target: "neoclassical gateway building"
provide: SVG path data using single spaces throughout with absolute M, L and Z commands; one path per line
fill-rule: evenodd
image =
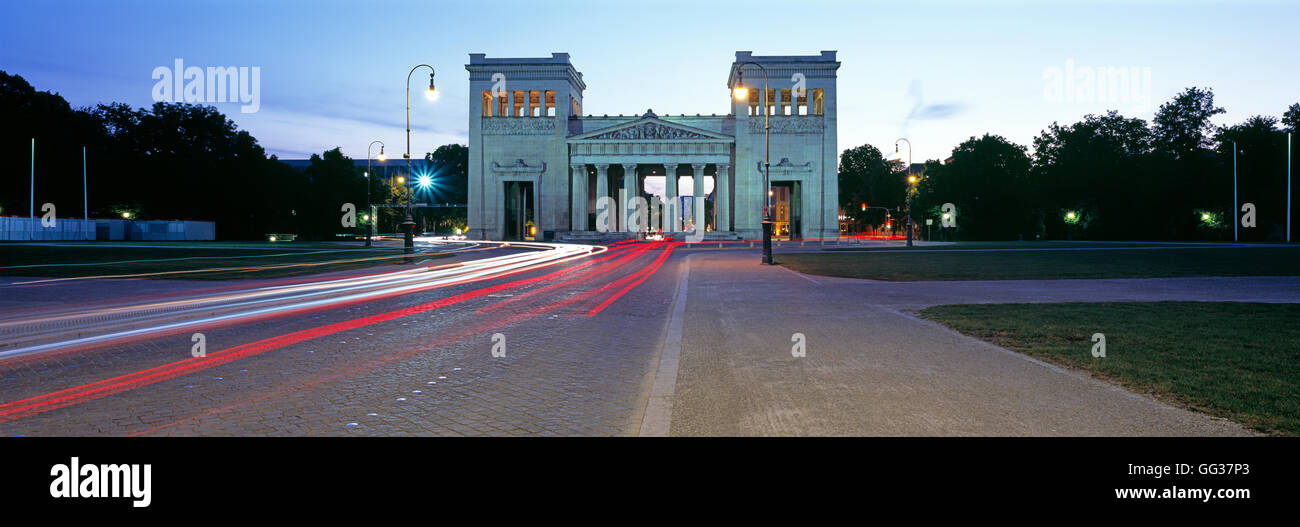
M 469 165 L 468 235 L 480 239 L 581 238 L 605 231 L 644 232 L 646 223 L 668 232 L 707 230 L 710 238 L 760 238 L 765 194 L 761 166 L 765 153 L 764 112 L 770 121 L 771 198 L 776 237 L 811 238 L 838 236 L 836 73 L 839 66 L 834 50 L 810 56 L 756 56 L 741 50 L 730 65 L 726 92 L 719 87 L 712 97 L 731 102 L 727 115 L 661 115 L 649 110 L 639 116 L 582 115 L 585 83 L 565 52 L 546 58 L 489 58 L 482 54 L 470 54 Z M 676 220 L 656 215 L 659 199 L 678 204 Z M 609 203 L 631 203 L 633 214 L 611 212 Z M 748 62 L 763 66 L 770 81 L 767 97 L 763 97 L 764 76 L 760 68 Z M 637 219 L 638 206 L 651 211 L 648 222 Z

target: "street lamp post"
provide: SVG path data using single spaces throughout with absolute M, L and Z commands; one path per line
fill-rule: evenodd
M 901 138 L 895 141 L 896 153 L 899 154 L 899 142 L 906 142 L 909 147 L 909 151 L 907 169 L 907 185 L 905 194 L 906 208 L 906 221 L 905 225 L 906 231 L 906 244 L 909 248 L 913 246 L 912 220 L 910 215 L 912 202 L 913 186 L 916 181 L 916 177 L 911 175 L 912 157 L 912 152 L 913 148 L 909 140 L 905 138 Z
M 413 67 L 408 74 L 406 82 L 406 150 L 404 154 L 407 167 L 407 179 L 409 180 L 411 172 L 410 137 L 410 87 L 409 85 L 411 76 L 419 67 L 426 67 L 430 69 L 430 76 L 429 87 L 425 96 L 431 100 L 436 97 L 436 90 L 434 82 L 435 71 L 433 67 L 426 64 L 420 64 Z M 409 255 L 414 253 L 413 230 L 415 225 L 412 212 L 411 192 L 407 193 L 407 208 L 405 220 L 402 224 L 404 228 L 404 253 Z M 409 263 L 413 262 L 413 257 L 407 256 L 405 260 Z
M 1234 219 L 1233 223 L 1234 227 L 1234 242 L 1238 242 L 1238 232 L 1240 220 L 1238 205 L 1237 159 L 1237 144 L 1235 140 L 1231 140 L 1233 147 L 1233 183 L 1234 203 L 1232 207 L 1232 215 Z
M 365 247 L 371 247 L 372 243 L 371 238 L 375 219 L 372 212 L 370 192 L 371 182 L 371 151 L 374 144 L 378 143 L 382 147 L 378 157 L 381 162 L 386 162 L 386 157 L 384 152 L 385 144 L 381 141 L 377 140 L 372 142 L 368 145 L 367 154 L 367 170 L 365 174 L 366 194 L 366 214 L 369 218 L 366 225 L 366 234 Z
M 773 219 L 771 215 L 771 202 L 772 194 L 769 175 L 770 171 L 770 115 L 767 103 L 767 95 L 769 91 L 769 78 L 765 68 L 760 64 L 750 61 L 743 61 L 737 67 L 737 86 L 734 91 L 737 98 L 747 97 L 747 90 L 744 86 L 743 73 L 743 67 L 747 65 L 757 66 L 764 75 L 764 90 L 762 96 L 762 109 L 764 116 L 765 150 L 763 165 L 763 185 L 766 195 L 763 210 L 763 219 L 762 223 L 763 239 L 762 259 L 761 263 L 769 265 L 773 264 L 771 248 L 771 242 L 773 226 Z

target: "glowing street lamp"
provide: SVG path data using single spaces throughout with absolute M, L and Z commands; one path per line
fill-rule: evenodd
M 431 67 L 429 86 L 425 92 L 425 96 L 427 100 L 432 101 L 437 100 L 439 93 L 436 89 L 434 81 L 434 74 Z
M 425 174 L 417 177 L 416 183 L 419 188 L 423 190 L 429 189 L 432 185 L 434 179 L 429 175 Z
M 909 140 L 905 138 L 901 138 L 895 141 L 895 155 L 899 154 L 899 142 L 907 142 L 909 149 L 907 169 L 909 173 L 907 180 L 909 185 L 905 195 L 907 208 L 905 225 L 906 231 L 906 244 L 909 248 L 913 246 L 912 223 L 910 213 L 912 202 L 912 197 L 914 186 L 917 180 L 916 176 L 910 174 L 912 163 L 912 152 L 913 148 Z
M 411 76 L 417 69 L 424 67 L 430 70 L 429 87 L 425 94 L 427 99 L 431 101 L 437 99 L 437 93 L 434 81 L 435 71 L 433 67 L 426 64 L 418 64 L 411 69 L 406 80 L 406 150 L 404 154 L 407 166 L 407 174 L 411 174 L 410 139 L 410 82 Z M 404 228 L 404 254 L 414 254 L 413 232 L 415 224 L 413 219 L 411 197 L 408 191 L 407 200 L 407 211 L 405 220 L 402 224 Z M 406 262 L 411 263 L 414 259 L 407 257 Z M 399 182 L 404 182 L 404 178 L 399 178 Z
M 1064 221 L 1067 225 L 1067 240 L 1072 240 L 1073 231 L 1074 231 L 1073 227 L 1078 225 L 1081 219 L 1081 214 L 1074 211 L 1067 211 L 1064 215 Z

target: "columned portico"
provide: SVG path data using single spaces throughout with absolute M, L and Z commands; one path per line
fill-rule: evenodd
M 608 172 L 609 164 L 597 164 L 596 185 L 596 198 L 595 202 L 597 215 L 596 230 L 607 229 L 614 229 L 618 226 L 615 219 L 609 217 L 610 211 L 607 210 L 606 200 L 600 199 L 603 197 L 609 197 Z M 609 218 L 609 221 L 614 224 L 601 225 L 601 217 Z
M 705 173 L 709 168 L 730 165 L 733 137 L 723 133 L 665 120 L 649 111 L 638 118 L 569 137 L 570 165 L 594 164 L 598 166 L 619 165 L 623 172 L 622 188 L 627 190 L 621 197 L 629 201 L 618 203 L 618 209 L 611 211 L 610 231 L 625 232 L 662 229 L 666 232 L 681 232 L 697 222 L 703 230 L 704 217 L 683 221 L 692 215 L 678 198 L 683 195 L 692 196 L 694 203 L 702 203 L 707 196 L 705 192 Z M 664 169 L 663 216 L 659 216 L 657 211 L 643 211 L 630 208 L 641 206 L 637 198 L 644 194 L 644 177 L 652 173 L 657 174 L 660 166 Z M 679 170 L 687 168 L 694 182 L 684 193 L 678 184 Z M 641 218 L 643 213 L 647 219 L 659 219 L 651 225 L 641 226 L 630 223 L 627 218 Z M 608 194 L 599 187 L 607 177 L 597 174 L 597 198 Z
M 715 229 L 719 231 L 726 232 L 731 231 L 730 212 L 730 165 L 726 164 L 718 164 L 716 168 L 714 209 L 715 215 Z
M 700 223 L 706 221 L 702 213 L 704 209 L 703 203 L 705 198 L 704 185 L 704 170 L 707 165 L 702 163 L 692 163 L 693 175 L 693 184 L 692 201 L 689 212 L 683 215 L 690 217 L 692 223 Z M 697 217 L 697 213 L 701 216 Z
M 664 163 L 665 171 L 665 196 L 664 201 L 672 207 L 673 213 L 670 218 L 664 218 L 662 221 L 665 231 L 674 232 L 681 230 L 681 215 L 678 211 L 680 210 L 680 202 L 678 190 L 678 177 L 677 172 L 679 164 L 675 163 Z M 671 221 L 672 225 L 667 224 Z
M 623 164 L 624 171 L 623 182 L 623 193 L 620 197 L 619 206 L 619 223 L 621 232 L 634 232 L 634 226 L 628 220 L 636 217 L 637 211 L 631 209 L 636 206 L 636 199 L 640 194 L 638 186 L 637 164 Z
M 571 229 L 575 231 L 587 230 L 588 208 L 588 197 L 587 170 L 584 164 L 571 165 L 572 180 L 571 185 L 572 210 L 571 215 Z

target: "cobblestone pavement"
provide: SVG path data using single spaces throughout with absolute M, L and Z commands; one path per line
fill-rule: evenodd
M 39 413 L 0 421 L 0 435 L 17 435 L 289 435 L 530 435 L 636 435 L 656 363 L 680 258 L 670 257 L 654 272 L 668 246 L 659 245 L 643 252 L 609 259 L 556 278 L 499 290 L 461 302 L 278 347 L 194 372 Z M 100 381 L 189 358 L 192 344 L 188 333 L 36 360 L 0 361 L 0 402 L 10 402 Z M 473 291 L 582 265 L 583 259 L 503 278 L 410 294 L 362 305 L 205 330 L 209 353 L 283 335 L 415 306 Z M 504 357 L 492 355 L 495 333 L 504 337 Z M 587 313 L 626 288 L 627 292 L 591 317 Z M 558 281 L 580 276 L 585 278 L 568 284 Z
M 1132 435 L 1250 435 L 1236 423 L 1176 408 L 1103 382 L 1017 354 L 912 316 L 910 311 L 929 305 L 954 303 L 1134 300 L 1216 300 L 1300 302 L 1300 278 L 1284 277 L 966 282 L 884 282 L 802 275 L 786 268 L 759 266 L 756 251 L 714 251 L 691 254 L 679 369 L 671 411 L 671 435 L 1023 435 L 1046 436 Z M 795 333 L 804 335 L 806 357 L 792 357 Z

